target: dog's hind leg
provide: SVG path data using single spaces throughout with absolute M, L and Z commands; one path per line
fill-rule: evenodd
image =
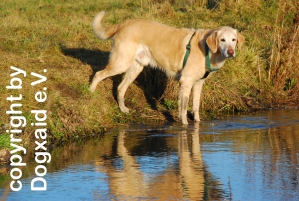
M 115 70 L 114 69 L 109 67 L 110 64 L 108 64 L 108 65 L 104 70 L 98 71 L 95 75 L 89 88 L 91 92 L 94 92 L 98 83 L 108 77 L 109 77 L 119 74 L 123 73 L 123 71 L 119 71 Z
M 128 87 L 137 77 L 140 74 L 144 67 L 138 63 L 139 62 L 134 61 L 130 68 L 127 70 L 124 76 L 124 78 L 118 87 L 117 93 L 117 97 L 120 110 L 123 112 L 128 113 L 129 111 L 129 110 L 125 105 L 124 100 L 124 96 L 126 91 Z
M 195 82 L 192 89 L 193 93 L 193 109 L 194 121 L 200 121 L 199 115 L 200 99 L 201 95 L 202 87 L 204 83 L 204 80 L 200 80 L 196 82 Z
M 135 55 L 122 55 L 120 52 L 123 50 L 120 48 L 115 48 L 115 52 L 111 54 L 111 57 L 108 64 L 104 70 L 98 71 L 95 75 L 89 88 L 91 92 L 94 92 L 98 83 L 106 78 L 126 72 L 130 67 L 132 63 L 134 56 Z

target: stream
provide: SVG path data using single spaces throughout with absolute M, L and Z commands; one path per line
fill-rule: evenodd
M 5 200 L 14 201 L 27 200 L 25 201 L 90 200 L 242 200 L 281 200 L 294 201 L 299 199 L 299 110 L 293 110 L 276 110 L 262 111 L 247 115 L 226 116 L 220 119 L 203 121 L 199 123 L 189 122 L 189 126 L 183 126 L 177 122 L 154 124 L 139 124 L 123 125 L 108 132 L 103 136 L 94 137 L 90 139 L 58 147 L 51 151 L 52 160 L 47 165 L 47 173 L 44 178 L 47 182 L 47 191 L 31 191 L 30 185 L 32 180 L 35 176 L 34 169 L 37 165 L 33 157 L 27 160 L 27 164 L 23 169 L 22 181 L 23 188 L 17 192 L 10 191 Z M 1 167 L 0 172 L 0 195 L 3 195 L 10 182 L 10 167 Z

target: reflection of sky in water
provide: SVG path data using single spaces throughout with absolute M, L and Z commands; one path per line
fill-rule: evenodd
M 22 190 L 18 192 L 11 192 L 7 200 L 10 201 L 20 201 L 24 200 L 33 201 L 47 201 L 70 200 L 68 201 L 77 200 L 91 200 L 94 198 L 104 199 L 102 200 L 108 199 L 109 189 L 107 181 L 107 177 L 104 173 L 100 172 L 96 172 L 93 164 L 87 165 L 76 165 L 70 166 L 66 169 L 62 170 L 58 172 L 49 173 L 44 177 L 47 181 L 47 191 L 31 191 L 30 186 L 31 180 L 34 178 L 29 178 L 22 180 L 23 186 Z
M 231 141 L 221 142 L 202 143 L 201 147 L 203 154 L 203 158 L 205 166 L 215 179 L 221 182 L 221 185 L 225 192 L 230 193 L 233 200 L 256 200 L 260 201 L 277 200 L 282 200 L 295 201 L 299 200 L 299 165 L 293 164 L 290 160 L 288 154 L 282 153 L 275 158 L 271 158 L 271 148 L 263 147 L 263 152 L 260 150 L 255 150 L 247 144 L 243 145 L 242 150 L 236 152 L 233 141 L 235 139 L 230 137 Z M 237 135 L 241 132 L 235 131 L 230 131 L 232 135 Z M 251 130 L 251 135 L 256 134 L 256 131 Z M 270 144 L 266 144 L 265 146 L 270 146 Z M 268 130 L 264 130 L 266 134 Z M 251 153 L 247 153 L 249 149 Z
M 215 120 L 203 122 L 203 127 L 200 132 L 202 134 L 220 134 L 228 131 L 235 130 L 233 131 L 240 130 L 246 130 L 244 131 L 253 130 L 266 129 L 275 127 L 288 125 L 293 124 L 298 124 L 299 120 L 297 119 L 291 119 L 290 121 L 289 117 L 283 115 L 281 116 L 277 116 L 277 118 L 275 119 L 270 119 L 264 116 L 239 116 L 226 119 L 222 120 Z
M 206 144 L 202 145 L 202 148 L 205 152 L 203 159 L 208 169 L 216 180 L 219 180 L 225 191 L 225 192 L 229 193 L 231 190 L 233 194 L 232 196 L 233 200 L 261 200 L 261 195 L 255 195 L 256 192 L 261 193 L 259 191 L 262 187 L 262 182 L 263 177 L 259 177 L 262 172 L 260 163 L 255 163 L 255 171 L 247 175 L 248 168 L 244 166 L 249 165 L 248 162 L 244 161 L 244 156 L 238 153 L 232 155 L 232 149 L 228 147 L 229 143 L 220 143 L 218 146 L 216 142 L 212 144 Z M 250 186 L 244 185 L 244 182 L 248 182 L 248 179 L 250 179 Z M 252 198 L 249 194 L 253 194 Z M 209 152 L 210 148 L 213 150 Z M 252 191 L 251 193 L 247 192 Z

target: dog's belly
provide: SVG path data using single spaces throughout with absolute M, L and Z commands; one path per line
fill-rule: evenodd
M 149 66 L 156 67 L 158 66 L 156 61 L 153 58 L 149 50 L 148 46 L 144 45 L 139 45 L 136 52 L 135 60 L 143 66 Z
M 140 65 L 145 66 L 149 66 L 154 68 L 158 68 L 162 70 L 170 77 L 177 77 L 179 71 L 174 71 L 176 70 L 171 69 L 167 66 L 163 66 L 159 65 L 159 62 L 155 60 L 150 51 L 148 46 L 146 45 L 139 45 L 136 52 L 135 59 Z

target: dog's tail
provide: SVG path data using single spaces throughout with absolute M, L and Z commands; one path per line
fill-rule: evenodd
M 109 28 L 103 28 L 101 24 L 101 22 L 106 12 L 102 11 L 96 15 L 92 23 L 92 28 L 95 34 L 100 40 L 104 40 L 108 39 L 114 35 L 117 31 L 119 26 L 117 25 L 115 25 Z

